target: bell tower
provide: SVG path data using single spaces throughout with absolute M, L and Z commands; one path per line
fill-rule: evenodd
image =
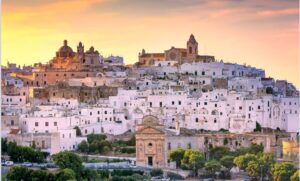
M 189 62 L 194 61 L 196 60 L 198 53 L 198 44 L 193 34 L 191 34 L 188 41 L 187 42 L 187 58 Z
M 84 47 L 82 43 L 83 42 L 79 42 L 79 45 L 77 47 L 77 53 L 81 55 L 85 54 L 84 53 Z

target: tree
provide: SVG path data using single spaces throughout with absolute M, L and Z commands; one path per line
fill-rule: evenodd
M 1 138 L 1 150 L 2 154 L 7 152 L 8 146 L 7 142 L 7 138 Z
M 30 180 L 30 173 L 28 168 L 19 166 L 14 166 L 10 168 L 7 174 L 7 179 L 9 180 L 13 180 L 17 181 L 21 180 L 25 181 Z
M 289 180 L 292 175 L 293 175 L 295 170 L 293 165 L 292 164 L 287 162 L 282 162 L 284 163 L 279 163 L 275 164 L 271 170 L 272 177 L 274 181 L 284 181 Z
M 220 161 L 219 163 L 217 160 L 209 160 L 211 161 L 207 161 L 204 166 L 204 168 L 209 174 L 209 175 L 213 176 L 216 174 L 214 173 L 218 171 L 222 168 L 221 167 Z
M 252 131 L 257 132 L 261 132 L 261 126 L 257 121 L 256 124 L 256 128 Z
M 178 148 L 180 149 L 170 151 L 169 155 L 168 155 L 170 160 L 173 161 L 177 162 L 176 163 L 176 167 L 179 168 L 181 167 L 181 160 L 182 160 L 184 156 L 185 150 L 181 148 Z
M 49 179 L 48 175 L 49 173 L 45 170 L 35 170 L 31 172 L 30 177 L 32 180 L 47 181 Z
M 64 151 L 57 154 L 53 155 L 53 159 L 56 165 L 61 169 L 63 169 L 68 168 L 73 170 L 76 174 L 76 178 L 79 179 L 82 172 L 83 167 L 82 165 L 82 161 L 80 157 L 76 154 L 69 151 Z
M 252 143 L 250 147 L 249 147 L 247 152 L 253 154 L 263 153 L 264 147 L 262 144 L 258 144 L 254 143 L 253 145 Z
M 230 155 L 226 155 L 222 157 L 220 161 L 221 165 L 222 165 L 230 170 L 234 165 L 233 161 L 235 157 Z
M 7 153 L 10 157 L 12 161 L 17 162 L 22 162 L 27 161 L 32 162 L 41 163 L 45 161 L 45 157 L 42 152 L 33 149 L 33 148 L 25 146 L 16 146 L 18 145 L 14 142 L 9 142 L 8 145 L 7 149 Z
M 100 178 L 98 172 L 96 170 L 92 169 L 84 169 L 83 172 L 82 177 L 83 179 L 87 179 L 87 181 L 95 181 L 95 180 Z
M 211 159 L 221 160 L 219 159 L 221 159 L 223 155 L 228 155 L 230 153 L 230 149 L 228 147 L 222 146 L 215 146 L 217 147 L 210 148 L 209 151 Z
M 257 159 L 256 155 L 252 154 L 248 154 L 247 152 L 247 154 L 239 156 L 234 159 L 234 164 L 235 164 L 240 168 L 244 170 L 247 168 L 249 162 L 253 160 L 256 161 L 254 160 L 258 160 Z
M 272 87 L 267 87 L 266 89 L 266 93 L 269 94 L 273 94 L 274 92 Z
M 201 152 L 189 149 L 187 149 L 184 154 L 184 156 L 181 162 L 182 167 L 191 170 L 193 170 L 196 174 L 197 175 L 199 169 L 203 167 L 205 162 L 205 159 L 203 153 L 201 153 Z
M 300 171 L 298 168 L 298 170 L 294 172 L 294 173 L 290 178 L 291 181 L 299 181 L 300 179 Z
M 88 143 L 90 144 L 95 141 L 99 141 L 104 140 L 108 137 L 106 135 L 98 134 L 89 134 L 87 137 Z
M 78 146 L 78 151 L 82 152 L 83 153 L 88 153 L 89 151 L 89 146 L 86 140 L 85 140 L 81 141 L 81 142 Z
M 74 128 L 76 131 L 76 136 L 82 136 L 82 133 L 79 127 L 77 126 L 74 127 Z
M 56 175 L 56 180 L 59 181 L 75 180 L 76 177 L 74 171 L 72 169 L 66 168 L 64 169 L 59 171 Z
M 249 161 L 249 162 L 246 168 L 246 170 L 247 174 L 251 177 L 257 178 L 261 176 L 264 177 L 268 174 L 270 169 L 270 165 L 266 162 L 262 160 L 253 160 Z

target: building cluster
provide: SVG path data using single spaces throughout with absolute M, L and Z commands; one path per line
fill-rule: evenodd
M 86 140 L 86 135 L 94 133 L 114 135 L 121 135 L 128 132 L 137 133 L 137 163 L 156 166 L 160 167 L 170 165 L 166 156 L 169 150 L 180 147 L 204 150 L 210 145 L 223 145 L 225 138 L 232 149 L 248 145 L 255 142 L 264 144 L 266 151 L 271 151 L 279 140 L 271 133 L 275 131 L 290 135 L 298 134 L 299 128 L 299 91 L 291 84 L 284 80 L 276 80 L 265 76 L 265 71 L 251 66 L 230 63 L 226 63 L 211 56 L 198 54 L 198 43 L 192 34 L 188 39 L 186 48 L 172 48 L 161 53 L 147 53 L 144 49 L 139 55 L 138 62 L 132 65 L 124 65 L 122 57 L 103 57 L 92 47 L 86 51 L 80 41 L 75 53 L 65 40 L 55 57 L 45 64 L 38 63 L 32 67 L 28 66 L 18 67 L 12 64 L 2 68 L 2 136 L 21 145 L 33 145 L 52 154 L 65 150 L 74 150 L 82 140 Z M 253 133 L 259 126 L 264 133 Z M 75 127 L 80 129 L 82 134 L 77 136 Z

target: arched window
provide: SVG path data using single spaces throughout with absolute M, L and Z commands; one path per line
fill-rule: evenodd
M 153 146 L 151 142 L 150 144 L 149 142 L 148 147 L 152 147 Z

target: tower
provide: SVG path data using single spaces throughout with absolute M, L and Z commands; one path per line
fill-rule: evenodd
M 193 34 L 191 34 L 188 41 L 187 42 L 187 57 L 188 61 L 195 61 L 197 57 L 198 53 L 198 44 Z
M 84 54 L 84 47 L 80 41 L 79 44 L 77 47 L 77 53 L 81 55 Z

